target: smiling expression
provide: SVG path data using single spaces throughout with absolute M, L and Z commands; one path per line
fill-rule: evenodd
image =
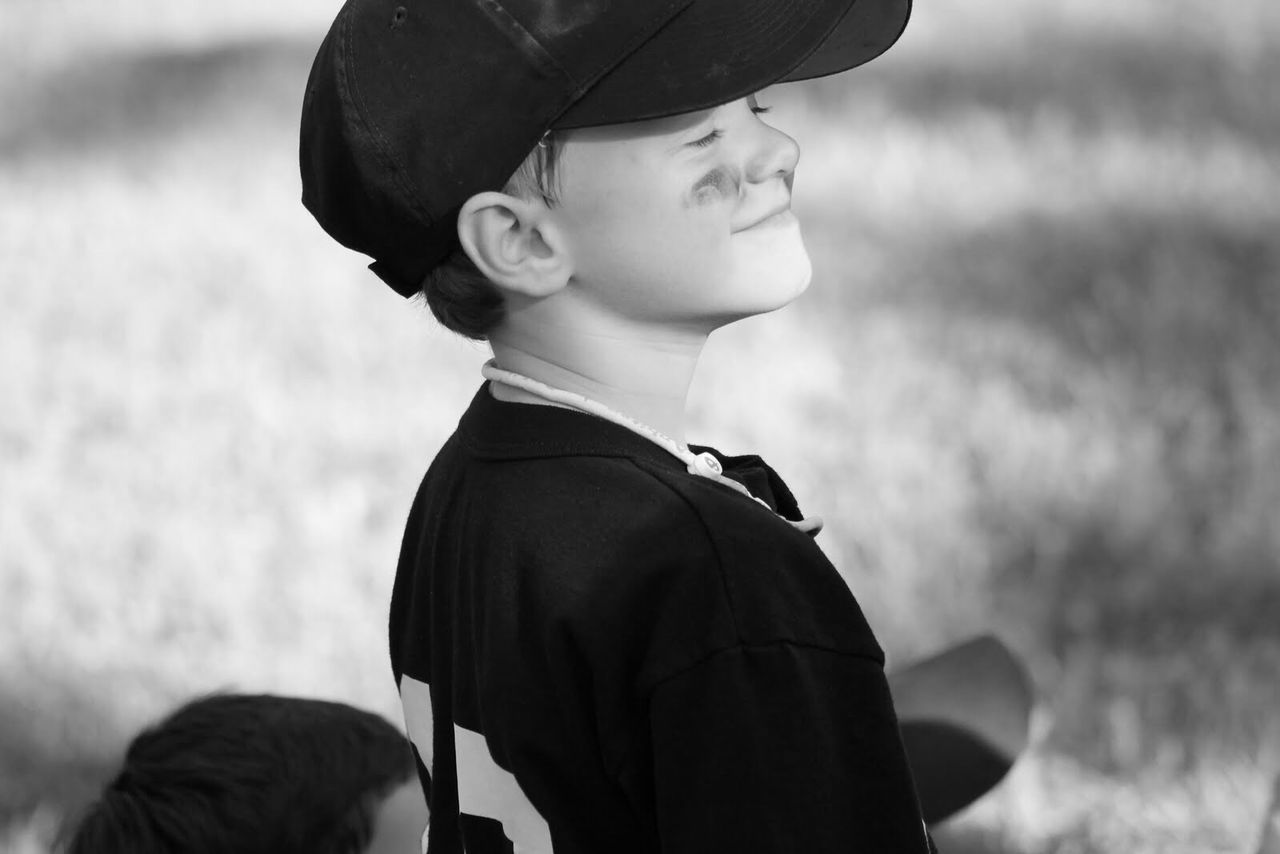
M 706 110 L 668 118 L 577 130 L 566 133 L 561 154 L 559 203 L 551 214 L 574 259 L 570 287 L 602 309 L 640 323 L 682 325 L 707 331 L 737 319 L 779 308 L 801 294 L 810 280 L 810 264 L 790 204 L 792 180 L 800 152 L 795 141 L 762 120 L 763 108 L 751 97 Z

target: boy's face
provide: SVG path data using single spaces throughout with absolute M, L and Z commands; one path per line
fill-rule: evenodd
M 574 258 L 570 287 L 630 320 L 706 329 L 784 306 L 805 290 L 812 272 L 798 224 L 790 209 L 792 179 L 800 151 L 794 140 L 764 122 L 754 96 L 700 112 L 668 118 L 571 131 L 564 139 L 559 167 L 559 203 L 551 211 Z

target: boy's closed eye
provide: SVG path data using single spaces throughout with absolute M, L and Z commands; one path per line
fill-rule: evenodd
M 704 136 L 689 143 L 690 146 L 702 148 L 707 147 L 723 137 L 724 131 L 717 127 Z M 753 104 L 750 107 L 752 113 L 756 115 L 764 114 L 769 112 L 770 107 Z
M 723 130 L 715 129 L 704 136 L 688 144 L 695 147 L 708 147 L 723 136 Z

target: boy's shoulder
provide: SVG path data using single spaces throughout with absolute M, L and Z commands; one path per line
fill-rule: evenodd
M 683 463 L 649 440 L 604 420 L 569 409 L 495 401 L 483 387 L 425 477 L 409 526 L 428 540 L 454 542 L 484 574 L 520 572 L 522 583 L 555 598 L 547 607 L 591 620 L 621 619 L 644 603 L 658 610 L 669 608 L 682 619 L 708 619 L 725 627 L 717 635 L 726 643 L 764 643 L 787 640 L 882 657 L 851 592 L 815 542 L 773 511 L 798 520 L 799 509 L 782 479 L 758 457 L 715 454 L 729 475 L 766 501 L 768 508 L 724 485 L 689 474 Z
M 690 446 L 695 453 L 713 455 L 726 475 L 766 502 L 764 506 L 724 485 L 690 474 L 684 462 L 644 436 L 600 418 L 567 408 L 505 402 L 493 398 L 483 386 L 426 474 L 422 490 L 439 515 L 465 512 L 466 518 L 501 516 L 505 526 L 549 539 L 570 538 L 614 549 L 619 542 L 629 547 L 637 537 L 651 549 L 658 538 L 680 540 L 693 549 L 731 555 L 743 545 L 799 534 L 785 521 L 802 518 L 794 497 L 780 477 L 758 455 L 728 456 L 708 447 Z M 811 538 L 801 534 L 791 542 L 812 547 Z M 593 536 L 592 531 L 610 533 L 611 537 Z

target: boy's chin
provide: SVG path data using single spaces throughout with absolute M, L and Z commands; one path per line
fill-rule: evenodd
M 806 290 L 812 278 L 812 265 L 798 228 L 774 229 L 773 239 L 754 247 L 744 256 L 740 256 L 739 267 L 741 274 L 753 283 L 750 291 L 759 294 L 772 304 L 764 311 L 771 311 L 789 304 Z
M 742 296 L 733 307 L 723 312 L 716 326 L 723 326 L 736 321 L 772 312 L 787 306 L 804 293 L 811 281 L 811 269 L 806 255 L 802 264 L 793 265 L 788 268 L 781 268 L 775 264 L 766 269 L 759 269 L 752 271 L 751 281 L 739 292 Z
M 759 296 L 759 310 L 752 313 L 757 314 L 777 310 L 791 303 L 807 290 L 812 278 L 812 266 L 807 255 L 802 248 L 797 254 L 769 259 L 769 263 L 761 263 L 750 273 L 757 286 L 751 290 Z

